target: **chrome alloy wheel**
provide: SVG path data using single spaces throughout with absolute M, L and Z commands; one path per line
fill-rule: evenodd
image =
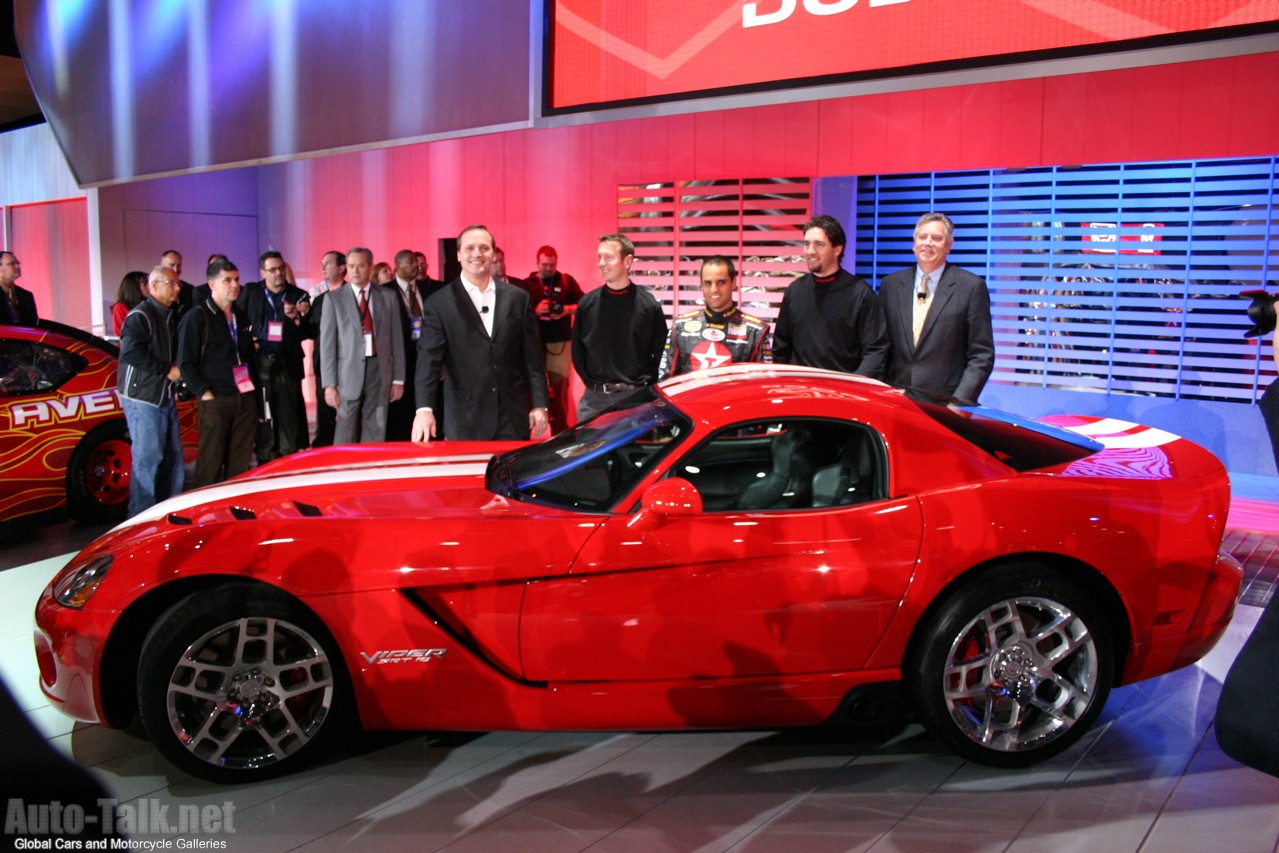
M 1070 731 L 1091 708 L 1098 688 L 1099 658 L 1097 643 L 1084 620 L 1063 604 L 1041 597 L 1016 597 L 988 606 L 962 628 L 951 644 L 943 668 L 943 697 L 947 711 L 958 730 L 975 744 L 1000 752 L 1018 752 L 1037 749 Z
M 228 769 L 253 769 L 271 765 L 302 749 L 318 732 L 331 712 L 335 689 L 332 664 L 322 645 L 310 633 L 284 619 L 256 616 L 225 622 L 199 637 L 182 652 L 169 677 L 166 697 L 168 721 L 177 740 L 199 760 Z

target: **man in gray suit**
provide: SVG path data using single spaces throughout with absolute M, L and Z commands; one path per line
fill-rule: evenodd
M 919 218 L 914 233 L 914 252 L 918 265 L 884 277 L 879 293 L 888 326 L 889 348 L 885 381 L 934 402 L 975 404 L 992 370 L 994 351 L 989 296 L 985 280 L 961 268 L 945 262 L 953 243 L 954 225 L 944 213 L 927 213 Z
M 516 286 L 493 279 L 492 270 L 495 251 L 494 237 L 484 225 L 466 227 L 458 237 L 458 257 L 462 275 L 426 300 L 416 370 L 416 398 L 419 403 L 412 430 L 412 440 L 426 442 L 437 436 L 436 415 L 432 404 L 441 380 L 444 388 L 444 435 L 451 440 L 524 440 L 543 437 L 548 431 L 548 396 L 540 337 L 527 293 Z
M 405 380 L 405 352 L 397 298 L 392 291 L 371 284 L 369 279 L 374 257 L 368 248 L 352 248 L 345 258 L 349 284 L 330 293 L 322 313 L 320 334 L 321 374 L 326 382 L 324 400 L 337 411 L 334 444 L 384 441 L 388 403 L 402 397 Z

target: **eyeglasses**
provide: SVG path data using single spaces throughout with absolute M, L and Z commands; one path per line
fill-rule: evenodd
M 278 266 L 273 268 L 264 268 L 264 272 L 274 274 L 282 272 L 286 268 L 283 266 Z

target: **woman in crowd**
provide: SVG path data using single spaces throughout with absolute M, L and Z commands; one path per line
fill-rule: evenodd
M 372 269 L 370 280 L 375 284 L 388 284 L 394 282 L 396 277 L 394 269 L 386 262 L 378 262 Z
M 144 300 L 147 295 L 147 274 L 141 271 L 130 271 L 123 276 L 117 291 L 117 300 L 112 307 L 112 319 L 113 335 L 118 338 L 121 334 L 124 319 L 132 308 Z

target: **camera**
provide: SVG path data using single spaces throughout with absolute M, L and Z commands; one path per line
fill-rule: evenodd
M 1251 298 L 1252 302 L 1247 309 L 1247 316 L 1254 326 L 1243 333 L 1245 338 L 1259 337 L 1275 330 L 1276 326 L 1276 311 L 1275 307 L 1276 295 L 1266 290 L 1250 290 L 1241 292 L 1240 296 Z

